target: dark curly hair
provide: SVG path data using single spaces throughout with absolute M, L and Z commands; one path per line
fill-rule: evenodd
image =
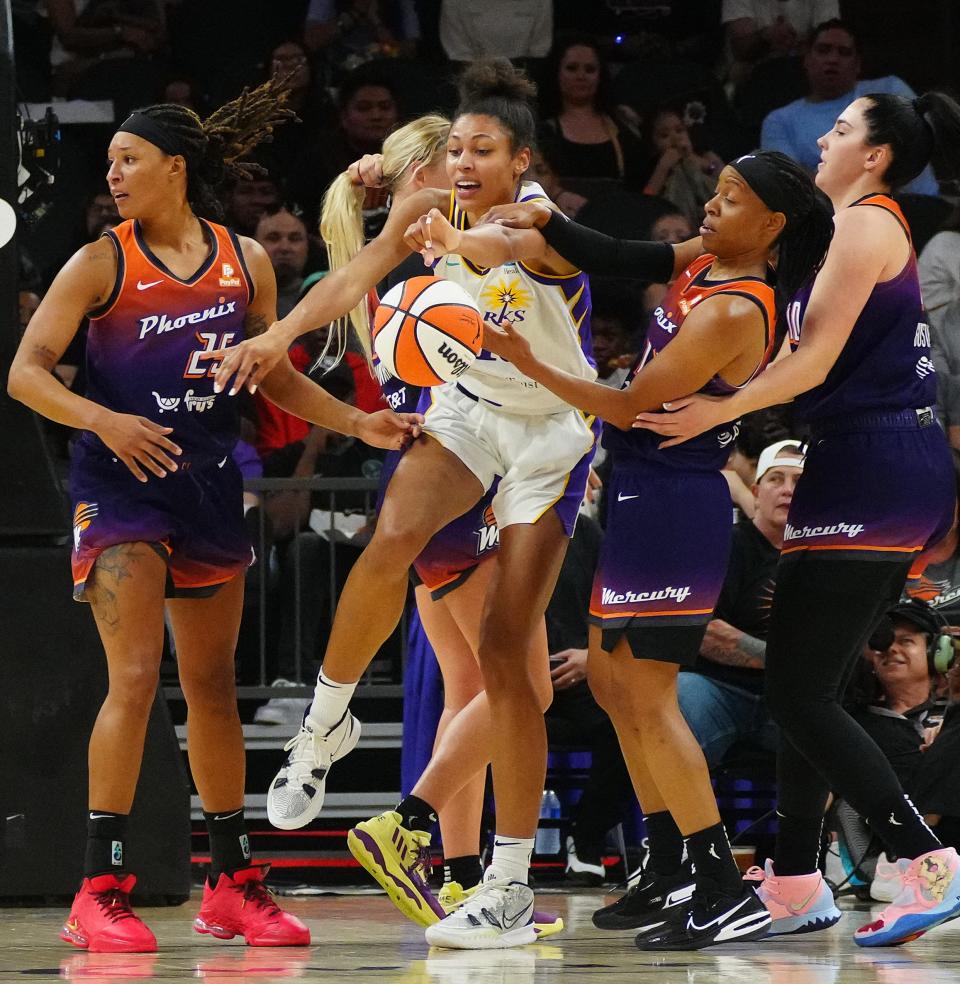
M 536 85 L 524 72 L 518 69 L 506 58 L 495 58 L 474 63 L 463 72 L 458 82 L 460 102 L 455 115 L 476 114 L 490 116 L 498 121 L 510 134 L 512 151 L 535 146 L 536 124 L 532 104 L 537 92 Z

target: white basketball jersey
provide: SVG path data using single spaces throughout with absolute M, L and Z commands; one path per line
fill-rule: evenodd
M 460 255 L 451 254 L 441 258 L 433 269 L 436 275 L 461 284 L 476 302 L 484 323 L 496 325 L 510 324 L 527 340 L 538 359 L 581 378 L 594 379 L 597 375 L 592 361 L 590 325 L 591 302 L 588 276 L 580 271 L 566 275 L 551 275 L 531 270 L 524 262 L 514 261 L 485 270 Z M 484 349 L 457 385 L 476 397 L 513 413 L 542 414 L 569 410 L 570 406 L 544 387 L 523 374 L 510 363 Z M 524 182 L 520 189 L 517 201 L 548 198 L 537 183 Z M 457 207 L 452 193 L 448 217 L 455 228 L 469 228 L 467 216 Z

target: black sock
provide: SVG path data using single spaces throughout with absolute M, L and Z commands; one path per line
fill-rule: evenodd
M 407 795 L 394 810 L 401 815 L 401 824 L 410 830 L 429 831 L 437 820 L 436 811 L 425 801 L 413 795 Z
M 88 837 L 86 846 L 84 868 L 84 877 L 88 878 L 111 873 L 119 875 L 127 871 L 126 837 L 128 816 L 101 810 L 91 810 L 88 814 Z
M 868 817 L 869 826 L 898 857 L 913 859 L 943 846 L 939 838 L 927 825 L 918 812 L 907 794 L 893 798 L 888 804 L 889 808 L 880 811 L 879 817 Z
M 464 888 L 470 888 L 478 884 L 482 879 L 483 871 L 479 854 L 444 859 L 444 882 L 457 882 Z
M 779 827 L 774 854 L 774 871 L 777 876 L 790 876 L 810 874 L 818 870 L 823 822 L 823 816 L 810 818 L 784 815 L 778 812 Z
M 710 827 L 692 834 L 686 838 L 687 849 L 695 870 L 695 878 L 698 888 L 707 883 L 711 889 L 715 888 L 725 894 L 738 895 L 743 891 L 742 877 L 735 861 L 722 823 L 718 823 Z
M 251 851 L 243 807 L 234 810 L 226 810 L 215 813 L 203 812 L 208 831 L 211 855 L 211 862 L 208 876 L 211 886 L 215 886 L 222 872 L 232 877 L 237 871 L 251 866 Z
M 681 868 L 684 844 L 683 837 L 672 816 L 667 810 L 643 816 L 648 837 L 649 855 L 645 867 L 658 875 L 673 875 Z

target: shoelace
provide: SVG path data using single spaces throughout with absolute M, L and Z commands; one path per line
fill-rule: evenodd
M 249 901 L 261 909 L 267 909 L 267 916 L 275 916 L 281 914 L 281 910 L 274 900 L 273 895 L 263 882 L 259 880 L 252 880 L 236 886 L 236 890 L 242 892 L 243 898 L 242 907 Z
M 304 729 L 303 729 L 284 745 L 284 751 L 290 752 L 287 767 L 289 771 L 288 782 L 294 784 L 301 783 L 312 778 L 313 770 L 321 767 L 321 763 L 317 761 L 316 752 L 316 743 L 319 739 Z
M 766 880 L 766 874 L 764 869 L 758 866 L 751 866 L 744 875 L 744 880 L 751 881 L 762 882 Z
M 118 888 L 113 888 L 102 892 L 96 893 L 95 897 L 98 904 L 108 918 L 114 922 L 128 918 L 137 918 L 130 905 L 129 896 Z

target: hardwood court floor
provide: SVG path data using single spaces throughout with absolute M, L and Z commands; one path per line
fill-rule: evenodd
M 140 910 L 159 939 L 160 953 L 140 955 L 89 954 L 72 949 L 56 937 L 67 912 L 63 909 L 0 909 L 0 982 L 63 979 L 110 983 L 126 980 L 176 981 L 193 979 L 222 984 L 264 984 L 291 980 L 415 984 L 532 984 L 570 982 L 681 984 L 960 984 L 960 920 L 902 948 L 864 950 L 855 946 L 850 937 L 853 928 L 866 921 L 866 909 L 848 913 L 838 926 L 828 932 L 751 944 L 721 946 L 695 953 L 646 954 L 634 949 L 631 934 L 604 933 L 593 928 L 589 916 L 601 901 L 598 892 L 582 892 L 560 895 L 544 893 L 537 898 L 539 908 L 562 912 L 568 927 L 563 935 L 515 951 L 429 951 L 418 928 L 403 919 L 382 896 L 331 896 L 283 901 L 285 906 L 309 923 L 314 945 L 301 949 L 248 948 L 239 942 L 217 943 L 192 933 L 191 922 L 198 906 L 197 897 L 181 907 Z

